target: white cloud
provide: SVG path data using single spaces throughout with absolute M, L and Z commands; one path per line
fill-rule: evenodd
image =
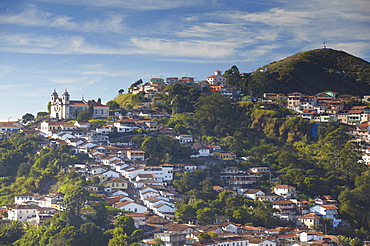
M 231 55 L 234 51 L 234 47 L 227 46 L 229 44 L 224 42 L 210 41 L 199 42 L 193 41 L 194 42 L 183 41 L 169 40 L 152 38 L 140 39 L 136 38 L 132 38 L 131 41 L 138 49 L 135 53 L 142 54 L 149 54 L 163 56 L 169 56 L 173 57 L 180 56 L 184 57 L 205 58 L 209 58 L 214 59 L 223 57 Z
M 65 84 L 70 84 L 79 83 L 87 80 L 89 78 L 85 77 L 73 78 L 56 77 L 58 78 L 54 78 L 50 80 L 51 82 Z
M 95 1 L 87 0 L 81 0 L 77 1 L 73 0 L 65 0 L 61 1 L 57 0 L 39 0 L 40 2 L 44 2 L 62 4 L 68 5 L 83 6 L 91 8 L 91 7 L 106 8 L 111 8 L 128 9 L 131 11 L 136 11 L 159 10 L 165 10 L 185 7 L 194 6 L 201 4 L 207 4 L 207 2 L 213 2 L 211 1 L 204 1 L 201 3 L 195 0 L 175 0 L 177 1 L 169 0 L 137 0 L 133 1 L 119 0 L 93 0 Z
M 40 11 L 36 5 L 28 5 L 26 9 L 22 12 L 18 14 L 13 14 L 7 13 L 0 16 L 0 24 L 14 24 L 26 26 L 41 27 L 58 28 L 71 31 L 88 32 L 108 32 L 119 33 L 121 34 L 125 32 L 126 28 L 125 24 L 123 23 L 124 17 L 123 15 L 112 13 L 107 13 L 104 19 L 87 20 L 81 22 L 75 21 L 73 17 L 64 15 L 54 15 L 53 13 Z

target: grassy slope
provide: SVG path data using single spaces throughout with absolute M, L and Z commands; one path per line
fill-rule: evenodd
M 133 101 L 132 98 L 133 95 L 131 94 L 120 94 L 113 100 L 115 101 L 119 104 L 121 108 L 131 108 L 136 105 Z
M 370 93 L 370 63 L 341 51 L 329 49 L 319 49 L 315 50 L 299 53 L 277 62 L 272 63 L 260 69 L 268 67 L 269 71 L 265 73 L 259 71 L 255 73 L 255 92 L 261 92 L 265 91 L 287 93 L 295 91 L 299 91 L 308 94 L 315 94 L 322 91 L 329 90 L 337 91 L 342 94 L 362 95 Z

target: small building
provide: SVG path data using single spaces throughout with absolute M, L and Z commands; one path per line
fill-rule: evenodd
M 131 160 L 145 160 L 145 153 L 144 151 L 136 150 L 128 150 L 127 153 L 127 158 Z
M 285 198 L 292 198 L 296 197 L 296 188 L 292 186 L 286 185 L 277 185 L 273 187 L 274 189 L 274 193 L 281 196 Z
M 307 214 L 300 216 L 297 217 L 297 220 L 304 225 L 312 229 L 314 229 L 318 224 L 319 226 L 321 216 L 318 215 L 314 213 L 310 213 L 308 214 Z

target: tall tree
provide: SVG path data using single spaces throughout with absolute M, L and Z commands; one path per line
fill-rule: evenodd
M 26 124 L 35 120 L 35 116 L 33 114 L 27 113 L 26 114 L 22 116 L 22 121 L 20 121 L 24 124 Z
M 237 66 L 233 65 L 230 69 L 226 70 L 223 75 L 226 79 L 226 84 L 229 86 L 235 86 L 240 87 L 242 84 L 242 77 L 240 76 L 240 72 Z
M 80 213 L 81 208 L 84 206 L 89 196 L 89 192 L 85 189 L 79 186 L 75 187 L 77 188 L 74 188 L 67 193 L 64 199 L 64 207 L 65 205 L 67 211 L 71 211 L 72 212 L 76 215 L 79 215 Z

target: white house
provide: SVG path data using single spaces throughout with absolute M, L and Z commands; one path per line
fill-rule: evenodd
M 77 121 L 73 124 L 78 128 L 82 129 L 86 129 L 90 127 L 90 123 L 88 122 L 81 121 Z
M 308 242 L 313 240 L 316 241 L 322 241 L 323 239 L 323 234 L 320 232 L 308 231 L 310 232 L 304 232 L 300 233 L 300 241 L 303 242 Z
M 268 167 L 253 167 L 249 169 L 251 171 L 249 172 L 256 173 L 270 173 L 270 168 Z
M 206 157 L 213 156 L 213 152 L 212 154 L 211 149 L 204 147 L 200 147 L 202 148 L 199 148 L 195 154 L 190 156 L 192 158 Z
M 131 160 L 145 160 L 145 153 L 144 151 L 136 150 L 128 150 L 126 156 L 127 154 L 127 158 Z
M 19 123 L 15 121 L 11 121 L 13 122 L 0 122 L 0 132 L 18 132 L 19 130 L 23 128 L 23 126 Z
M 236 234 L 238 233 L 238 227 L 240 227 L 236 224 L 231 222 L 227 222 L 220 224 L 220 225 L 223 231 L 230 232 Z
M 144 192 L 140 192 L 140 199 L 143 200 L 148 199 L 146 198 L 152 197 L 158 195 L 159 195 L 159 191 L 155 190 L 147 190 Z
M 85 153 L 89 152 L 93 147 L 95 147 L 99 145 L 94 143 L 89 142 L 85 142 L 87 143 L 84 143 L 78 146 L 78 148 L 81 150 L 79 151 Z
M 173 166 L 145 166 L 147 167 L 142 167 L 134 169 L 126 170 L 122 170 L 123 177 L 133 180 L 135 179 L 137 174 L 153 174 L 156 176 L 156 180 L 159 181 L 171 181 L 173 178 Z
M 292 198 L 296 197 L 296 188 L 292 186 L 286 185 L 277 185 L 273 187 L 274 189 L 274 193 L 281 196 L 285 198 Z
M 147 211 L 148 210 L 145 206 L 135 203 L 136 202 L 126 201 L 125 202 L 121 202 L 114 204 L 114 207 L 128 211 L 131 211 L 137 213 L 143 213 Z
M 106 135 L 112 132 L 112 128 L 114 127 L 111 126 L 101 126 L 103 127 L 99 127 L 94 130 L 99 134 L 104 134 Z
M 37 205 L 27 205 L 19 204 L 12 207 L 8 207 L 8 219 L 10 220 L 14 220 L 18 221 L 23 222 L 33 217 L 36 217 L 39 212 L 39 211 L 42 208 Z
M 331 219 L 333 224 L 333 227 L 337 227 L 341 222 L 341 219 L 338 219 L 338 207 L 332 204 L 328 204 L 324 205 L 317 205 L 310 208 L 310 212 L 312 213 L 316 213 L 322 217 Z
M 225 86 L 226 84 L 226 79 L 225 77 L 221 75 L 221 71 L 220 70 L 216 70 L 214 73 L 214 75 L 207 77 L 207 82 L 211 85 L 221 86 Z
M 100 167 L 95 167 L 91 168 L 90 172 L 92 175 L 101 174 L 108 171 L 106 168 Z
M 28 201 L 34 201 L 40 199 L 42 196 L 37 193 L 33 193 L 29 192 L 28 193 L 24 193 L 15 195 L 15 204 L 21 204 Z
M 152 209 L 153 209 L 157 206 L 163 204 L 165 204 L 173 208 L 174 208 L 174 204 L 168 201 L 161 199 L 163 198 L 157 198 L 159 199 L 152 200 L 147 203 L 149 208 Z
M 185 144 L 191 142 L 193 142 L 193 136 L 191 135 L 185 134 L 182 134 L 175 136 L 175 140 L 176 138 L 180 143 L 181 144 Z
M 152 207 L 154 213 L 158 214 L 167 213 L 173 214 L 175 209 L 174 210 L 174 206 L 167 203 L 161 203 Z
M 248 240 L 250 241 L 249 242 L 248 246 L 276 246 L 276 242 L 264 239 L 256 238 L 252 238 Z
M 265 194 L 264 192 L 259 189 L 249 189 L 243 190 L 245 189 L 241 189 L 241 194 L 249 198 L 254 200 L 258 198 L 257 197 L 262 195 Z
M 323 217 L 331 219 L 335 219 L 337 217 L 338 213 L 338 207 L 332 204 L 328 204 L 326 205 L 317 205 L 310 208 L 310 212 L 312 213 L 316 213 Z

